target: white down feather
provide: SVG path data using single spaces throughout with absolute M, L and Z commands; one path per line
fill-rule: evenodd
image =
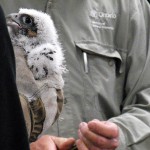
M 27 54 L 27 62 L 30 68 L 33 64 L 34 65 L 41 67 L 46 64 L 48 67 L 49 74 L 48 76 L 53 74 L 54 73 L 61 74 L 66 71 L 66 69 L 64 63 L 64 56 L 63 52 L 62 47 L 58 39 L 58 34 L 55 27 L 53 22 L 50 16 L 43 12 L 32 9 L 21 8 L 19 11 L 19 14 L 27 14 L 33 17 L 34 18 L 34 22 L 37 26 L 37 36 L 35 37 L 28 37 L 24 35 L 19 34 L 18 36 L 14 36 L 12 40 L 13 44 L 15 45 L 19 45 L 19 46 L 24 48 L 24 49 Z M 37 61 L 36 62 L 37 57 L 36 54 L 40 56 L 40 54 L 43 50 L 45 48 L 50 49 L 56 52 L 56 53 L 50 56 L 53 57 L 53 61 L 49 61 L 45 59 L 41 56 L 39 60 Z M 38 76 L 37 75 L 33 70 L 34 77 Z M 39 68 L 39 72 L 39 73 L 42 72 Z

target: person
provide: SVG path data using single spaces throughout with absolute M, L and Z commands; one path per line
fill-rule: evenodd
M 150 41 L 149 37 L 150 33 L 149 27 L 150 7 L 147 0 L 115 0 L 95 1 L 85 0 L 81 1 L 51 0 L 36 1 L 38 0 L 26 1 L 21 0 L 15 1 L 7 0 L 1 0 L 1 4 L 6 14 L 14 12 L 17 12 L 20 7 L 32 8 L 41 10 L 51 15 L 58 31 L 60 39 L 64 49 L 67 66 L 69 72 L 64 75 L 65 83 L 64 91 L 65 99 L 63 111 L 59 119 L 45 134 L 48 134 L 60 137 L 73 137 L 77 139 L 76 143 L 79 150 L 90 150 L 109 149 L 124 150 L 128 149 L 135 150 L 148 150 L 150 141 L 150 79 L 149 81 L 150 75 Z M 40 138 L 34 143 L 30 143 L 36 146 L 51 147 L 48 139 L 51 138 L 54 145 L 58 143 L 50 136 L 44 136 L 45 144 L 42 144 L 44 139 Z
M 22 149 L 23 150 L 29 150 L 29 148 L 27 134 L 24 119 L 19 100 L 17 89 L 15 82 L 15 62 L 12 44 L 11 43 L 7 29 L 7 28 L 4 15 L 1 6 L 0 9 L 0 40 L 1 38 L 0 47 L 0 66 L 1 64 L 0 71 L 1 75 L 0 76 L 0 104 L 0 123 L 1 121 L 0 130 L 0 149 L 10 150 L 14 149 L 18 150 Z M 23 147 L 21 146 L 24 145 Z

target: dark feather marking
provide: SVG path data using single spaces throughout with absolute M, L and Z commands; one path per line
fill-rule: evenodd
M 49 75 L 48 74 L 48 69 L 45 67 L 43 67 L 43 69 L 45 72 L 45 76 Z
M 36 68 L 36 72 L 38 72 L 38 68 Z
M 53 51 L 50 51 L 49 54 L 53 54 Z
M 32 69 L 33 69 L 34 65 L 33 65 L 29 68 Z
M 45 55 L 47 58 L 53 61 L 53 58 L 47 55 Z

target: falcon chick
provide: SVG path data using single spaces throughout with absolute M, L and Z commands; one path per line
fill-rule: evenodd
M 26 121 L 30 142 L 37 140 L 38 136 L 51 126 L 58 117 L 62 108 L 63 98 L 62 87 L 63 89 L 64 81 L 62 75 L 66 70 L 65 61 L 63 52 L 62 47 L 59 41 L 57 32 L 53 22 L 50 16 L 40 11 L 32 9 L 25 9 L 21 8 L 18 13 L 14 13 L 7 16 L 7 23 L 12 43 L 13 43 L 16 61 L 16 78 L 18 90 L 20 95 L 26 99 L 30 110 L 28 117 L 25 109 L 24 114 Z M 23 101 L 22 105 L 26 105 L 26 101 Z
M 19 13 L 15 13 L 11 14 L 7 17 L 7 24 L 10 28 L 9 29 L 10 34 L 13 44 L 21 47 L 24 49 L 27 60 L 27 63 L 29 67 L 33 73 L 35 79 L 38 80 L 45 78 L 51 75 L 52 74 L 61 74 L 65 71 L 65 67 L 63 64 L 64 58 L 61 45 L 59 41 L 58 40 L 58 35 L 55 28 L 52 20 L 49 15 L 46 14 L 42 12 L 34 10 L 35 9 L 20 9 Z

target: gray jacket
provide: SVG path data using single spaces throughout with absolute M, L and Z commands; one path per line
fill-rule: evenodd
M 65 52 L 65 56 L 69 72 L 64 76 L 65 80 L 64 94 L 65 100 L 63 111 L 59 119 L 55 124 L 47 133 L 67 137 L 73 136 L 77 138 L 77 134 L 78 126 L 81 121 L 87 122 L 95 118 L 102 120 L 109 120 L 117 124 L 120 128 L 120 145 L 118 150 L 149 150 L 150 144 L 150 37 L 150 8 L 146 0 L 52 0 L 25 0 L 27 1 L 21 0 L 1 0 L 1 4 L 6 14 L 18 11 L 18 7 L 23 7 L 39 9 L 45 11 L 51 15 L 57 28 Z

